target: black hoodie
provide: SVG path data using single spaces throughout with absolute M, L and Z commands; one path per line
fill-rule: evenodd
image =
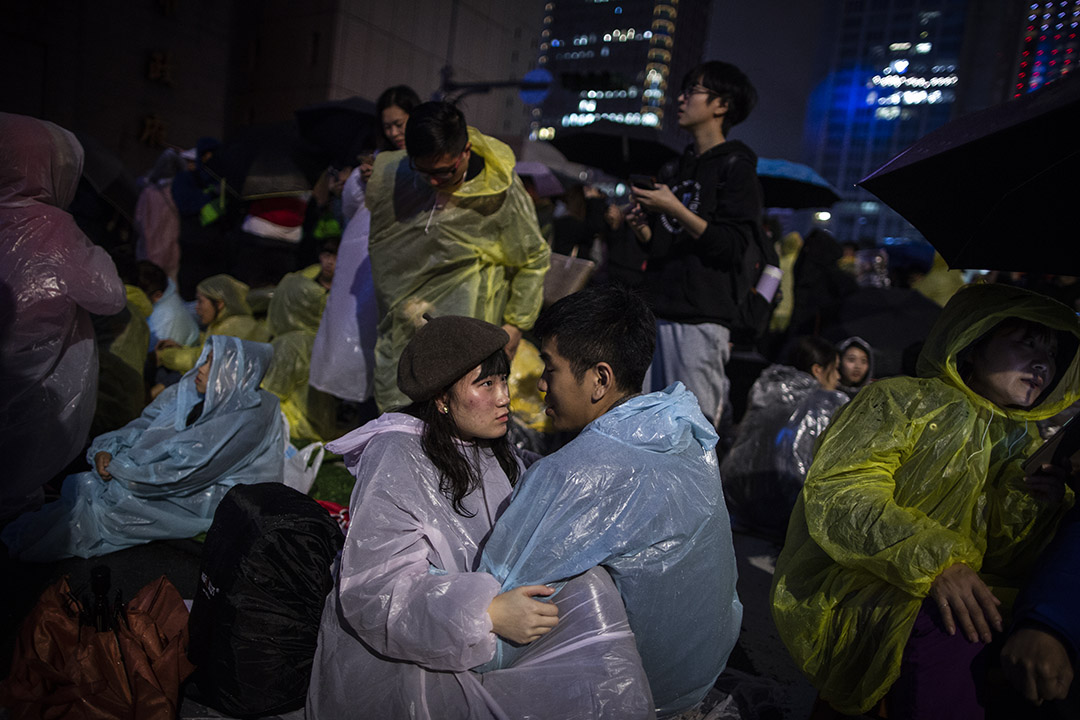
M 656 315 L 663 319 L 685 323 L 715 323 L 727 326 L 734 320 L 736 304 L 732 273 L 737 270 L 739 258 L 760 228 L 762 212 L 762 193 L 756 172 L 757 155 L 740 141 L 726 141 L 697 156 L 691 145 L 681 158 L 673 175 L 661 178 L 684 205 L 709 223 L 701 237 L 695 239 L 672 218 L 663 214 L 654 215 L 651 220 L 652 238 L 647 246 L 648 256 L 645 287 L 646 298 Z

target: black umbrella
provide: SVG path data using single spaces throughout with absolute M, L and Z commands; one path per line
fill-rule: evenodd
M 823 178 L 808 166 L 802 164 L 780 159 L 758 158 L 757 172 L 763 191 L 765 207 L 799 209 L 829 207 L 840 199 L 839 193 Z
M 355 166 L 358 154 L 363 150 L 365 142 L 372 143 L 375 124 L 375 105 L 369 101 L 354 96 L 340 100 L 327 101 L 307 106 L 295 112 L 298 129 L 301 136 L 330 154 L 332 162 L 338 167 Z
M 585 128 L 560 130 L 551 142 L 568 160 L 599 169 L 615 177 L 626 178 L 632 174 L 656 175 L 664 164 L 678 157 L 679 153 L 660 140 L 659 132 L 651 128 L 625 125 L 606 121 L 599 121 Z
M 82 178 L 86 180 L 98 196 L 114 209 L 122 214 L 129 222 L 133 220 L 134 212 L 139 190 L 134 177 L 119 158 L 93 137 L 82 133 L 75 133 L 84 151 Z
M 1077 157 L 1080 151 L 1080 79 L 1069 76 L 1013 101 L 957 119 L 924 137 L 859 183 L 901 214 L 929 240 L 952 267 L 1080 275 L 1080 256 L 1071 240 L 1077 234 L 1074 214 L 1068 210 L 1076 204 Z
M 209 164 L 208 171 L 225 178 L 229 194 L 248 200 L 269 197 L 295 195 L 311 190 L 329 163 L 329 153 L 301 138 L 291 123 L 247 127 L 220 148 Z

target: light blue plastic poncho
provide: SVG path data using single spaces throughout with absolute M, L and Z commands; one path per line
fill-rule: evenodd
M 86 456 L 92 465 L 97 452 L 109 452 L 112 457 L 107 469 L 113 479 L 107 483 L 93 470 L 69 476 L 63 484 L 61 499 L 33 513 L 23 515 L 4 529 L 2 537 L 12 556 L 22 560 L 45 561 L 70 556 L 91 557 L 157 539 L 190 537 L 208 529 L 219 501 L 234 484 L 283 481 L 284 439 L 278 400 L 270 393 L 257 389 L 271 357 L 271 346 L 227 336 L 210 336 L 194 369 L 159 395 L 138 418 L 121 429 L 96 437 Z M 205 397 L 195 390 L 195 375 L 212 347 L 214 354 Z M 204 402 L 201 414 L 189 424 L 188 419 L 198 402 Z
M 600 564 L 610 573 L 623 598 L 659 715 L 671 715 L 700 701 L 719 676 L 738 637 L 742 611 L 736 592 L 737 575 L 729 520 L 724 501 L 715 450 L 717 437 L 693 396 L 678 382 L 663 391 L 632 398 L 589 424 L 572 442 L 554 454 L 535 463 L 518 484 L 507 511 L 501 516 L 485 548 L 481 567 L 502 581 L 502 589 L 560 581 Z M 496 665 L 505 666 L 517 652 L 500 641 Z
M 652 717 L 652 698 L 618 592 L 605 572 L 596 568 L 567 583 L 554 598 L 560 610 L 559 624 L 549 634 L 525 647 L 514 666 L 481 675 L 469 669 L 491 659 L 497 646 L 487 609 L 500 590 L 498 581 L 488 573 L 476 571 L 480 552 L 512 489 L 492 452 L 462 443 L 462 450 L 473 458 L 483 481 L 461 501 L 472 516 L 461 516 L 439 489 L 439 473 L 421 448 L 422 421 L 408 415 L 390 412 L 328 445 L 330 451 L 340 453 L 357 480 L 350 502 L 351 521 L 335 584 L 324 605 L 306 709 L 309 720 L 334 720 L 345 717 L 427 720 L 558 718 L 562 720 L 632 720 Z

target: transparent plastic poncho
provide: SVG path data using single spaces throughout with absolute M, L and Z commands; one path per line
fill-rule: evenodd
M 1034 498 L 1024 487 L 1022 461 L 1040 442 L 1036 422 L 1059 412 L 1077 399 L 1080 368 L 1076 353 L 1080 329 L 1075 312 L 1047 298 L 1009 286 L 979 285 L 963 289 L 950 300 L 927 339 L 918 362 L 918 377 L 897 377 L 873 382 L 837 413 L 821 441 L 801 495 L 793 511 L 785 544 L 777 562 L 772 594 L 773 615 L 781 637 L 796 662 L 834 708 L 849 714 L 863 713 L 883 697 L 898 676 L 902 654 L 918 611 L 933 581 L 945 568 L 960 562 L 979 572 L 1007 609 L 1012 591 L 1052 534 L 1067 503 L 1055 505 Z M 1059 343 L 1056 382 L 1030 410 L 1000 408 L 970 389 L 961 377 L 957 355 L 1009 316 L 1034 321 L 1058 331 Z
M 281 402 L 282 409 L 288 421 L 291 439 L 298 444 L 314 441 L 324 441 L 334 435 L 336 418 L 333 398 L 309 385 L 312 351 L 327 299 L 327 290 L 315 280 L 320 271 L 320 265 L 312 265 L 304 270 L 286 275 L 275 289 L 268 308 L 267 327 L 274 336 L 272 343 L 274 354 L 263 383 L 263 388 L 275 394 Z
M 42 501 L 42 486 L 82 452 L 91 425 L 98 386 L 98 356 L 89 314 L 112 315 L 125 308 L 125 289 L 106 250 L 92 244 L 65 210 L 76 193 L 82 167 L 83 151 L 73 134 L 51 123 L 19 115 L 0 113 L 0 287 L 0 451 L 5 460 L 5 473 L 0 485 L 0 521 Z
M 380 318 L 375 353 L 375 400 L 381 409 L 406 406 L 410 401 L 396 386 L 397 359 L 428 311 L 434 316 L 459 315 L 530 329 L 541 308 L 544 277 L 548 269 L 550 250 L 537 225 L 535 209 L 520 179 L 514 174 L 515 156 L 506 145 L 469 127 L 472 154 L 484 158 L 484 170 L 450 194 L 434 190 L 423 176 L 411 170 L 404 151 L 379 153 L 368 185 L 366 201 L 371 214 L 370 259 Z
M 485 548 L 482 566 L 502 581 L 502 589 L 565 580 L 599 564 L 610 573 L 623 599 L 659 715 L 668 715 L 690 707 L 702 699 L 722 671 L 739 634 L 742 608 L 736 593 L 737 574 L 730 527 L 722 491 L 715 450 L 717 436 L 692 395 L 678 382 L 665 390 L 629 399 L 592 422 L 572 441 L 556 453 L 536 462 L 519 482 L 507 512 L 502 516 Z M 518 652 L 502 641 L 493 666 L 503 667 L 514 662 Z
M 493 575 L 477 571 L 480 549 L 510 497 L 510 483 L 492 454 L 463 443 L 481 471 L 482 484 L 462 500 L 469 517 L 457 513 L 439 489 L 438 473 L 421 448 L 422 423 L 409 415 L 389 413 L 326 446 L 341 455 L 357 480 L 350 503 L 351 520 L 334 587 L 324 607 L 307 705 L 307 718 L 373 717 L 388 718 L 558 718 L 566 720 L 652 718 L 651 695 L 618 592 L 603 569 L 595 569 L 566 584 L 556 596 L 561 619 L 557 628 L 525 649 L 515 666 L 483 674 L 469 670 L 493 658 L 497 644 L 487 609 L 501 588 Z
M 371 213 L 364 205 L 365 188 L 360 176 L 360 169 L 356 168 L 345 184 L 342 194 L 342 205 L 348 219 L 337 254 L 335 273 L 327 303 L 312 352 L 310 382 L 313 387 L 342 399 L 362 403 L 373 396 L 374 358 L 378 316 L 368 248 Z
M 61 499 L 6 526 L 2 537 L 14 558 L 40 562 L 70 556 L 91 557 L 157 539 L 191 537 L 209 529 L 217 505 L 228 490 L 238 483 L 282 482 L 284 461 L 284 436 L 278 401 L 272 394 L 257 389 L 272 354 L 270 346 L 225 336 L 210 336 L 196 367 L 204 362 L 212 348 L 214 355 L 205 396 L 195 390 L 196 369 L 162 392 L 137 419 L 121 429 L 95 438 L 86 455 L 92 466 L 99 451 L 112 455 L 107 469 L 113 479 L 106 482 L 93 470 L 69 476 L 63 483 Z M 194 408 L 202 401 L 201 414 L 189 423 Z
M 827 426 L 834 411 L 849 400 L 843 392 L 825 390 L 812 375 L 785 365 L 773 365 L 766 368 L 751 388 L 748 409 L 740 423 L 734 444 L 722 462 L 721 469 L 725 495 L 734 526 L 738 529 L 781 540 L 786 530 L 790 513 L 801 490 L 812 459 L 816 442 Z

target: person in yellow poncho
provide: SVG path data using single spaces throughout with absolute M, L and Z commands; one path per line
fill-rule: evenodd
M 268 309 L 267 328 L 273 336 L 273 357 L 261 387 L 280 398 L 282 411 L 288 420 L 290 437 L 298 446 L 313 441 L 325 441 L 335 436 L 336 408 L 333 397 L 310 386 L 311 353 L 326 304 L 336 256 L 337 242 L 329 241 L 320 253 L 320 263 L 284 276 L 275 289 Z
M 156 352 L 159 366 L 183 374 L 194 367 L 207 337 L 211 335 L 225 335 L 258 342 L 268 342 L 270 336 L 264 325 L 253 317 L 247 300 L 248 286 L 230 275 L 220 274 L 203 279 L 196 287 L 196 312 L 200 325 L 206 327 L 199 335 L 197 342 L 190 346 L 182 346 L 170 340 L 164 340 L 158 343 Z
M 1035 421 L 1052 416 L 1077 400 L 1080 369 L 1077 353 L 1080 325 L 1073 311 L 1047 298 L 1014 287 L 985 285 L 963 289 L 950 300 L 927 339 L 918 362 L 918 377 L 894 377 L 868 385 L 836 416 L 822 440 L 791 518 L 784 547 L 778 559 L 772 592 L 773 617 L 786 647 L 826 701 L 842 713 L 864 713 L 887 695 L 889 717 L 981 717 L 970 665 L 957 674 L 966 680 L 952 683 L 941 665 L 923 689 L 912 684 L 921 677 L 911 649 L 934 639 L 956 643 L 974 659 L 996 629 L 1023 573 L 1054 532 L 1058 520 L 1071 501 L 1036 496 L 1033 479 L 1025 480 L 1021 462 L 1040 442 Z M 935 707 L 918 706 L 917 694 L 932 695 L 936 686 Z M 965 705 L 974 714 L 960 715 L 955 703 Z
M 412 110 L 406 129 L 406 150 L 378 154 L 367 188 L 366 203 L 371 212 L 370 258 L 379 316 L 375 369 L 375 399 L 381 411 L 405 405 L 409 402 L 396 386 L 396 367 L 402 350 L 422 323 L 424 314 L 469 316 L 502 326 L 511 337 L 507 349 L 512 358 L 522 331 L 530 329 L 541 308 L 544 277 L 549 265 L 550 249 L 541 235 L 530 199 L 514 170 L 515 156 L 508 146 L 467 126 L 461 112 L 448 103 L 423 103 Z

